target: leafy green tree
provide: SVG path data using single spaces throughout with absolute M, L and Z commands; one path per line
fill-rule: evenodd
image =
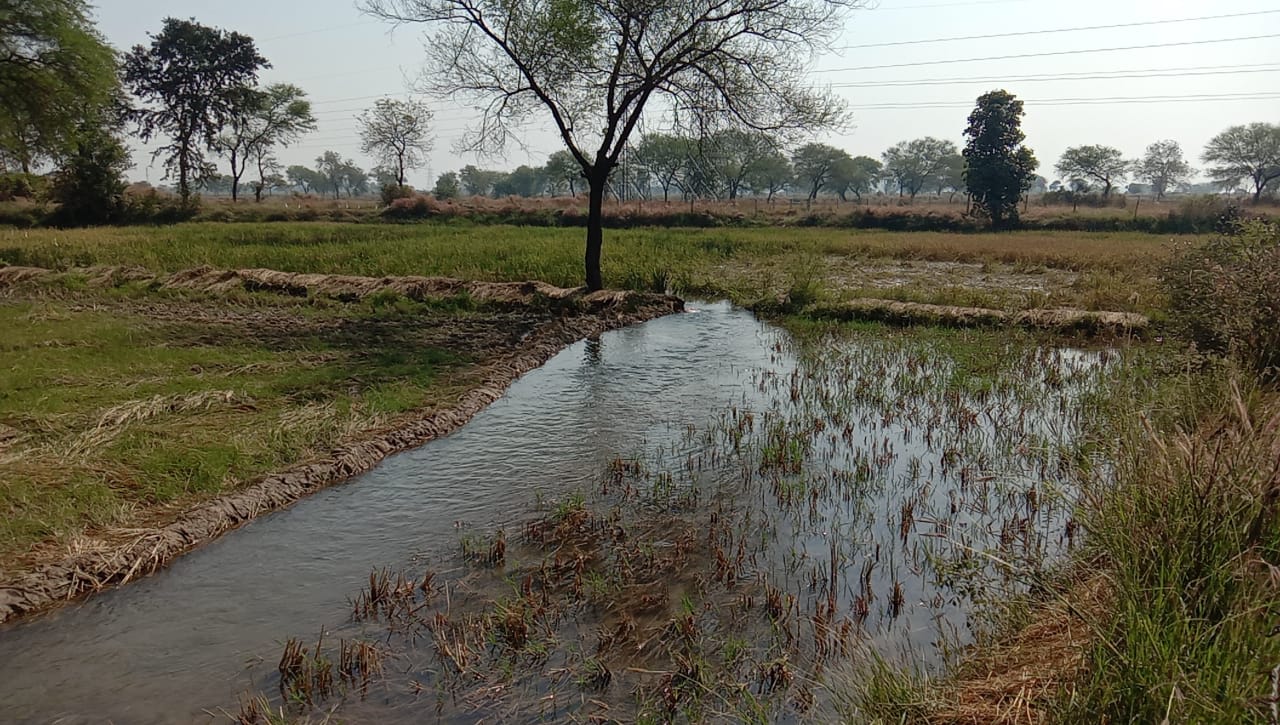
M 1253 200 L 1258 201 L 1269 184 L 1280 177 L 1280 124 L 1258 123 L 1229 127 L 1209 141 L 1202 156 L 1204 161 L 1213 165 L 1208 170 L 1209 175 L 1217 184 L 1225 186 L 1238 184 L 1242 179 L 1250 178 L 1255 186 Z
M 964 182 L 965 160 L 962 154 L 957 153 L 945 157 L 941 166 L 931 181 L 930 185 L 939 196 L 945 191 L 955 192 L 964 188 Z
M 1018 201 L 1032 184 L 1038 164 L 1032 151 L 1024 145 L 1025 135 L 1021 129 L 1021 121 L 1024 114 L 1022 102 L 1006 91 L 998 90 L 981 95 L 977 100 L 975 108 L 968 117 L 968 125 L 965 131 L 966 143 L 963 153 L 964 163 L 964 182 L 976 208 L 991 221 L 992 227 L 999 229 L 1018 220 Z
M 259 180 L 253 182 L 253 186 L 256 199 L 260 201 L 264 193 L 269 195 L 278 190 L 288 189 L 290 185 L 285 176 L 277 171 L 270 171 L 261 176 Z M 278 163 L 274 163 L 273 169 L 278 169 L 282 168 Z
M 317 158 L 314 180 L 319 181 L 322 187 L 332 191 L 335 199 L 340 198 L 344 190 L 349 197 L 368 193 L 368 175 L 351 160 L 342 158 L 336 151 L 326 151 Z
M 687 139 L 684 148 L 683 169 L 675 183 L 682 191 L 686 199 L 699 198 L 720 198 L 721 180 L 713 161 L 706 156 L 705 140 Z
M 713 176 L 715 185 L 720 187 L 730 201 L 736 199 L 747 186 L 747 179 L 754 161 L 774 148 L 772 142 L 763 134 L 737 129 L 725 129 L 713 133 L 699 145 L 700 156 Z
M 1144 156 L 1134 166 L 1135 175 L 1149 182 L 1158 199 L 1162 198 L 1170 187 L 1186 183 L 1194 173 L 1194 169 L 1186 162 L 1179 144 L 1172 140 L 1163 140 L 1150 144 L 1146 149 Z
M 521 165 L 508 174 L 494 185 L 494 195 L 499 196 L 509 196 L 532 197 L 541 196 L 547 185 L 547 179 L 542 169 L 536 169 L 527 165 Z
M 904 191 L 912 199 L 930 183 L 945 168 L 949 158 L 957 154 L 956 146 L 952 142 L 931 137 L 901 142 L 886 150 L 882 156 L 886 173 L 894 180 L 898 187 L 900 196 Z
M 228 158 L 231 180 L 230 191 L 233 201 L 237 200 L 240 180 L 251 164 L 255 164 L 259 173 L 259 182 L 254 196 L 259 202 L 266 175 L 274 169 L 270 159 L 274 146 L 286 146 L 297 141 L 305 133 L 315 129 L 316 121 L 304 91 L 291 84 L 277 83 L 262 89 L 250 89 L 243 103 L 235 108 L 224 131 L 214 140 L 214 149 Z
M 223 196 L 230 195 L 231 191 L 232 181 L 230 175 L 218 173 L 215 169 L 201 176 L 197 183 L 197 187 L 208 194 L 212 195 Z
M 782 152 L 775 150 L 768 150 L 752 160 L 747 172 L 746 179 L 747 186 L 756 194 L 767 194 L 767 202 L 772 202 L 776 194 L 786 188 L 791 182 L 796 177 L 790 161 Z
M 342 175 L 343 187 L 347 194 L 348 198 L 367 195 L 371 193 L 370 178 L 368 174 L 348 158 L 343 164 Z M 407 187 L 402 186 L 398 188 L 403 190 Z
M 275 189 L 285 188 L 287 184 L 285 178 L 281 173 L 283 166 L 271 152 L 269 147 L 261 147 L 253 150 L 253 156 L 258 178 L 250 183 L 256 202 L 260 202 L 264 193 L 269 193 Z
M 488 196 L 492 194 L 497 186 L 505 176 L 505 172 L 480 169 L 473 165 L 467 165 L 459 173 L 459 179 L 465 193 L 470 196 Z
M 207 27 L 190 20 L 166 18 L 160 33 L 152 36 L 149 48 L 138 44 L 124 59 L 123 76 L 126 87 L 144 106 L 129 112 L 145 142 L 161 133 L 171 140 L 154 152 L 153 157 L 164 157 L 166 171 L 177 174 L 179 194 L 185 204 L 190 201 L 192 182 L 209 172 L 203 151 L 215 147 L 217 136 L 227 124 L 254 104 L 257 72 L 271 66 L 257 51 L 252 39 L 242 34 Z
M 851 159 L 845 151 L 828 145 L 817 143 L 811 143 L 797 148 L 792 157 L 792 164 L 796 177 L 797 183 L 807 191 L 807 198 L 811 201 L 815 199 L 820 191 L 831 183 L 837 167 L 841 163 Z
M 102 112 L 117 99 L 119 90 L 115 55 L 95 28 L 90 15 L 90 4 L 84 0 L 0 0 L 0 162 L 11 163 L 26 174 L 42 161 L 73 153 L 83 161 L 84 146 L 76 133 L 100 125 L 98 119 Z
M 86 119 L 74 133 L 75 143 L 73 149 L 63 155 L 63 161 L 55 173 L 50 194 L 60 205 L 55 215 L 56 223 L 64 225 L 84 225 L 103 224 L 117 221 L 122 210 L 125 185 L 124 174 L 132 165 L 128 150 L 119 137 L 118 124 Z
M 373 181 L 379 188 L 400 186 L 395 170 L 389 168 L 383 165 L 376 165 L 368 172 Z
M 652 176 L 647 168 L 635 162 L 634 150 L 632 148 L 624 158 L 624 162 L 616 167 L 610 179 L 610 189 L 616 198 L 623 199 L 637 198 L 642 199 L 647 199 L 651 190 Z
M 1087 145 L 1068 148 L 1063 154 L 1056 167 L 1059 174 L 1069 179 L 1093 180 L 1103 185 L 1103 199 L 1107 198 L 1116 184 L 1121 182 L 1132 166 L 1131 162 L 1123 158 L 1122 151 L 1113 147 L 1098 145 Z
M 847 194 L 852 192 L 857 200 L 861 200 L 861 195 L 873 189 L 880 178 L 883 170 L 882 164 L 875 159 L 865 156 L 850 157 L 846 154 L 838 159 L 832 171 L 829 188 L 847 202 Z
M 602 2 L 543 2 L 539 0 L 361 0 L 364 9 L 387 20 L 430 24 L 428 83 L 437 93 L 472 97 L 484 115 L 465 140 L 472 149 L 499 149 L 534 112 L 547 112 L 567 149 L 581 167 L 589 195 L 584 266 L 587 288 L 598 291 L 603 285 L 600 262 L 603 234 L 603 200 L 612 173 L 652 100 L 664 103 L 680 126 L 705 130 L 730 125 L 781 136 L 798 135 L 843 121 L 844 103 L 829 92 L 814 87 L 806 74 L 806 65 L 843 27 L 842 16 L 858 0 L 613 0 Z
M 433 114 L 423 103 L 411 100 L 397 100 L 384 98 L 377 101 L 372 108 L 362 113 L 358 120 L 362 151 L 372 155 L 395 173 L 395 183 L 404 187 L 406 170 L 422 167 L 427 153 L 433 148 L 434 137 L 429 133 Z
M 552 153 L 549 157 L 545 167 L 545 171 L 553 192 L 564 187 L 568 188 L 570 196 L 576 196 L 577 183 L 583 179 L 581 168 L 566 149 Z
M 647 170 L 662 190 L 664 202 L 669 201 L 669 192 L 672 187 L 680 188 L 680 180 L 687 167 L 689 140 L 670 134 L 653 133 L 642 135 L 634 151 L 634 158 L 637 164 Z
M 304 193 L 317 193 L 325 186 L 325 180 L 316 170 L 300 165 L 291 165 L 286 170 L 285 175 L 290 184 L 298 188 Z
M 432 193 L 437 199 L 444 200 L 455 198 L 459 195 L 460 189 L 458 174 L 451 171 L 441 174 L 438 178 Z

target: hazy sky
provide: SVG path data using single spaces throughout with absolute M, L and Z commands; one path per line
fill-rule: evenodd
M 872 7 L 852 12 L 837 45 L 844 48 L 817 61 L 812 77 L 849 100 L 855 125 L 844 132 L 817 137 L 855 154 L 875 156 L 898 141 L 929 135 L 961 142 L 966 118 L 978 94 L 1001 87 L 1026 100 L 1025 132 L 1047 178 L 1057 177 L 1052 168 L 1066 146 L 1106 143 L 1136 158 L 1152 140 L 1177 139 L 1194 166 L 1206 141 L 1228 125 L 1258 121 L 1280 123 L 1280 5 L 1262 0 L 1231 2 L 1063 0 L 883 0 Z M 122 51 L 146 41 L 166 16 L 191 17 L 202 23 L 251 35 L 274 67 L 261 76 L 263 82 L 291 81 L 309 92 L 319 124 L 318 130 L 278 155 L 285 164 L 311 164 L 321 152 L 332 149 L 366 167 L 373 163 L 360 153 L 354 116 L 380 96 L 407 97 L 422 64 L 421 31 L 411 26 L 395 29 L 360 13 L 352 0 L 296 0 L 207 2 L 191 0 L 100 0 L 96 18 L 107 40 Z M 435 113 L 436 143 L 427 168 L 411 173 L 409 182 L 429 189 L 436 175 L 472 162 L 497 169 L 540 163 L 559 146 L 546 121 L 534 122 L 525 133 L 528 150 L 510 147 L 504 160 L 455 154 L 453 143 L 475 116 L 467 107 L 427 97 Z M 143 148 L 135 148 L 134 178 L 159 181 L 164 171 Z M 924 43 L 914 41 L 1084 27 L 1088 30 Z M 1243 14 L 1248 16 L 1110 28 L 1101 26 Z M 994 60 L 972 59 L 1046 53 L 1055 55 Z

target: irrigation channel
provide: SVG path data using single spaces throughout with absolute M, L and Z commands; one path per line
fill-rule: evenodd
M 0 722 L 157 722 L 218 720 L 271 707 L 360 721 L 711 720 L 787 721 L 826 718 L 841 702 L 841 672 L 874 653 L 886 661 L 934 668 L 971 637 L 988 602 L 1009 597 L 1071 544 L 1073 492 L 1091 467 L 1078 432 L 1119 356 L 1105 350 L 1060 348 L 997 332 L 855 330 L 800 339 L 725 303 L 691 304 L 693 310 L 579 342 L 513 385 L 506 395 L 459 431 L 225 536 L 152 577 L 0 632 Z

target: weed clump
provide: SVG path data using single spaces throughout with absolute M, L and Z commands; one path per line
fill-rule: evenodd
M 1274 710 L 1274 687 L 1280 675 L 1280 641 L 1275 637 L 1280 571 L 1280 406 L 1273 397 L 1232 388 L 1215 407 L 1218 413 L 1191 425 L 1137 425 L 1123 439 L 1125 453 L 1118 460 L 1118 482 L 1086 525 L 1091 537 L 1089 546 L 1110 564 L 1114 603 L 1097 632 L 1084 679 L 1071 701 L 1075 717 L 1094 722 L 1265 722 Z
M 1201 246 L 1182 246 L 1162 271 L 1161 280 L 1169 299 L 1170 318 L 1176 330 L 1201 350 L 1235 357 L 1247 367 L 1264 378 L 1274 380 L 1280 370 L 1280 225 L 1252 220 L 1238 226 L 1235 234 L 1220 236 Z

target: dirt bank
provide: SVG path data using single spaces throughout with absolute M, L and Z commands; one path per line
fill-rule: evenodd
M 671 296 L 606 291 L 590 293 L 538 283 L 478 283 L 445 278 L 409 277 L 374 278 L 277 272 L 270 270 L 221 270 L 203 268 L 161 277 L 134 268 L 95 268 L 60 272 L 28 267 L 0 267 L 0 292 L 31 284 L 46 285 L 68 275 L 94 286 L 110 287 L 129 282 L 158 288 L 226 292 L 238 289 L 301 296 L 328 296 L 349 301 L 390 293 L 418 300 L 465 297 L 480 304 L 527 307 L 544 320 L 521 338 L 513 351 L 483 365 L 479 382 L 450 406 L 413 413 L 389 427 L 359 431 L 329 451 L 150 527 L 110 530 L 78 542 L 75 551 L 37 561 L 0 582 L 0 622 L 30 614 L 152 573 L 178 556 L 267 511 L 279 509 L 315 491 L 367 471 L 390 454 L 415 447 L 455 430 L 494 400 L 521 375 L 541 365 L 570 343 L 614 329 L 681 310 L 684 303 Z
M 954 678 L 942 686 L 933 699 L 939 704 L 928 713 L 927 722 L 954 725 L 1041 725 L 1055 720 L 1052 708 L 1070 699 L 1071 691 L 1084 671 L 1089 647 L 1093 644 L 1097 625 L 1111 604 L 1106 574 L 1094 574 L 1075 583 L 1055 597 L 1047 600 L 1034 609 L 1026 625 L 987 647 L 980 648 L 960 664 Z
M 1032 309 L 1014 312 L 985 308 L 903 302 L 872 298 L 859 298 L 835 304 L 815 305 L 804 310 L 805 315 L 822 319 L 879 321 L 890 324 L 911 325 L 919 324 L 958 327 L 989 327 L 1014 326 L 1066 334 L 1080 334 L 1098 336 L 1143 336 L 1150 326 L 1149 318 L 1136 313 L 1097 311 L 1061 308 L 1053 309 Z

